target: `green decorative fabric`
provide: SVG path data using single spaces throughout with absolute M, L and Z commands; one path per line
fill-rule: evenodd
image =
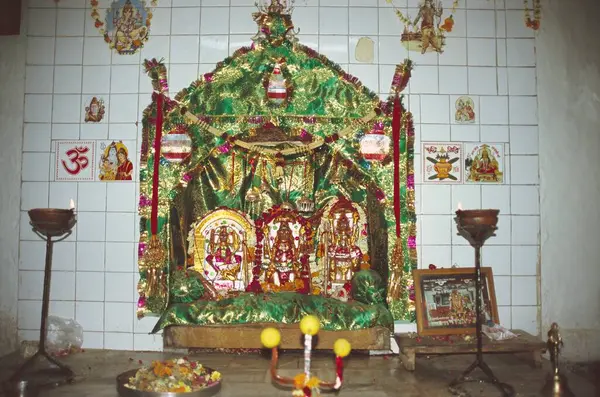
M 330 319 L 333 329 L 352 329 L 391 323 L 391 316 L 383 304 L 390 274 L 401 269 L 407 276 L 416 265 L 416 253 L 409 243 L 415 234 L 414 196 L 413 168 L 412 138 L 403 124 L 400 141 L 400 190 L 403 257 L 398 265 L 391 262 L 392 248 L 396 239 L 393 206 L 393 188 L 394 165 L 389 157 L 383 162 L 367 162 L 360 153 L 360 140 L 378 124 L 387 136 L 391 136 L 391 98 L 384 101 L 337 65 L 313 50 L 297 43 L 288 34 L 292 26 L 289 16 L 266 12 L 256 20 L 269 37 L 255 41 L 257 45 L 240 49 L 178 94 L 175 102 L 167 99 L 163 127 L 163 135 L 183 127 L 193 142 L 190 158 L 180 163 L 170 162 L 161 157 L 159 168 L 159 239 L 169 254 L 162 270 L 167 276 L 167 294 L 143 296 L 143 291 L 150 291 L 148 268 L 140 255 L 140 299 L 138 315 L 161 315 L 157 330 L 175 324 L 201 325 L 214 323 L 295 322 L 306 312 L 315 311 Z M 245 295 L 216 302 L 198 300 L 206 292 L 201 282 L 187 279 L 185 275 L 194 260 L 190 258 L 188 237 L 193 223 L 212 210 L 223 207 L 242 211 L 254 220 L 272 206 L 308 198 L 315 203 L 315 215 L 340 194 L 362 207 L 368 221 L 368 252 L 372 271 L 361 275 L 354 287 L 359 300 L 379 304 L 372 307 L 359 303 L 347 304 L 319 296 L 271 295 L 265 301 L 259 296 Z M 326 143 L 312 152 L 286 155 L 283 159 L 230 144 L 234 139 L 247 140 L 265 123 L 273 123 L 291 139 L 306 135 L 314 140 L 324 139 Z M 144 111 L 142 153 L 140 164 L 140 203 L 149 202 L 152 192 L 156 106 L 154 102 Z M 276 67 L 280 67 L 288 89 L 286 99 L 282 105 L 273 104 L 267 97 L 266 86 Z M 407 289 L 400 298 L 389 303 L 395 319 L 410 319 Z M 148 242 L 150 205 L 140 205 L 142 243 Z M 155 87 L 163 83 L 164 65 L 159 64 L 149 73 L 154 79 Z M 261 199 L 256 201 L 245 200 L 250 191 L 260 191 Z M 188 111 L 206 124 L 191 122 L 185 115 Z M 283 142 L 273 147 L 279 150 L 290 148 L 291 143 Z M 353 133 L 341 137 L 337 134 L 350 127 Z M 280 311 L 267 302 L 276 302 L 286 307 Z M 223 132 L 220 136 L 212 133 L 205 125 Z M 321 241 L 314 235 L 315 253 Z M 232 308 L 240 311 L 236 316 L 226 311 Z M 366 122 L 360 120 L 370 115 L 375 115 Z
M 372 270 L 361 270 L 355 274 L 352 280 L 351 287 L 351 294 L 354 299 L 363 303 L 372 305 L 385 304 L 386 294 L 385 284 L 379 274 Z
M 288 292 L 263 294 L 243 293 L 236 297 L 215 301 L 203 300 L 188 304 L 173 304 L 164 312 L 152 332 L 155 333 L 166 327 L 174 325 L 206 325 L 225 324 L 230 325 L 260 323 L 281 323 L 288 324 L 299 323 L 304 316 L 310 314 L 319 317 L 323 330 L 356 330 L 380 326 L 393 329 L 393 319 L 391 313 L 382 305 L 370 305 L 358 302 L 345 303 L 332 298 Z

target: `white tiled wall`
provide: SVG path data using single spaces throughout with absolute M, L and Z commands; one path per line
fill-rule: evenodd
M 75 319 L 85 328 L 85 346 L 89 348 L 125 349 L 159 349 L 162 337 L 147 335 L 156 320 L 149 318 L 138 321 L 135 317 L 136 286 L 137 196 L 136 182 L 53 182 L 54 139 L 102 139 L 137 140 L 142 109 L 150 102 L 151 86 L 140 65 L 144 58 L 165 58 L 169 69 L 171 93 L 177 92 L 239 47 L 250 44 L 257 27 L 251 18 L 254 0 L 160 0 L 152 21 L 151 38 L 140 53 L 130 56 L 113 54 L 93 25 L 87 0 L 29 0 L 25 111 L 19 289 L 19 331 L 24 339 L 36 339 L 39 320 L 45 244 L 31 232 L 26 211 L 33 207 L 66 207 L 70 198 L 76 200 L 79 216 L 73 235 L 55 246 L 51 313 Z M 537 333 L 538 294 L 537 289 L 539 229 L 537 102 L 536 98 L 535 41 L 532 32 L 524 27 L 521 0 L 461 0 L 454 17 L 456 23 L 442 55 L 407 52 L 399 41 L 402 26 L 385 0 L 319 0 L 299 0 L 293 17 L 301 42 L 325 54 L 383 96 L 387 95 L 395 65 L 409 56 L 417 64 L 405 100 L 416 121 L 416 151 L 420 153 L 420 141 L 506 142 L 506 185 L 420 185 L 421 155 L 415 155 L 419 263 L 422 268 L 433 262 L 440 267 L 473 265 L 473 250 L 456 233 L 452 214 L 459 201 L 466 208 L 499 208 L 501 212 L 498 234 L 483 248 L 483 263 L 493 267 L 501 321 L 505 325 Z M 477 121 L 476 125 L 455 125 L 452 113 L 456 96 L 470 95 L 476 103 Z M 82 123 L 84 101 L 90 95 L 102 96 L 106 104 L 105 121 L 96 125 Z M 375 62 L 368 65 L 354 59 L 355 44 L 365 35 L 376 43 Z M 414 16 L 418 0 L 396 0 L 396 4 Z M 443 0 L 448 9 L 453 1 Z

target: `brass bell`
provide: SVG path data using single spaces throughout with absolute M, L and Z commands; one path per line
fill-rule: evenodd
M 250 203 L 252 203 L 258 201 L 260 198 L 260 192 L 254 187 L 247 191 L 247 192 L 245 196 L 245 200 Z

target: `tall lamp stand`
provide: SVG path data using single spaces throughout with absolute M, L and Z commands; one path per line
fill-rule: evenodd
M 482 330 L 483 314 L 481 298 L 481 249 L 487 239 L 493 236 L 497 228 L 498 216 L 499 210 L 488 209 L 490 210 L 460 210 L 456 211 L 456 220 L 458 232 L 475 248 L 475 282 L 476 296 L 475 300 L 476 304 L 476 327 L 477 349 L 475 361 L 457 378 L 450 383 L 449 390 L 453 395 L 464 395 L 464 393 L 459 387 L 462 383 L 475 381 L 493 384 L 497 388 L 502 392 L 503 397 L 511 397 L 515 395 L 514 387 L 500 382 L 488 365 L 484 362 L 482 349 L 483 345 L 483 337 Z M 484 379 L 473 379 L 468 376 L 477 368 L 481 369 L 486 376 Z
M 73 381 L 75 374 L 71 369 L 54 358 L 46 351 L 47 321 L 49 309 L 51 278 L 53 243 L 64 240 L 72 233 L 72 229 L 76 223 L 76 216 L 74 210 L 58 209 L 40 209 L 29 210 L 30 223 L 35 233 L 46 241 L 46 251 L 44 277 L 42 309 L 39 342 L 38 351 L 21 365 L 19 369 L 10 377 L 10 382 L 18 383 L 19 381 L 28 380 L 36 375 L 40 381 L 46 384 L 59 384 Z M 34 371 L 27 371 L 34 365 L 44 360 L 57 368 L 45 368 Z

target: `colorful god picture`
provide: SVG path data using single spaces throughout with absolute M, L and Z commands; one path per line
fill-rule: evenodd
M 105 108 L 104 101 L 94 96 L 91 99 L 89 103 L 85 108 L 85 114 L 84 121 L 87 123 L 96 123 L 101 122 L 104 116 L 105 112 Z
M 415 296 L 417 316 L 417 325 L 419 334 L 425 335 L 448 334 L 460 334 L 473 332 L 476 320 L 475 307 L 476 293 L 474 273 L 472 268 L 454 268 L 452 269 L 418 270 L 413 271 L 415 286 Z M 492 268 L 482 268 L 482 283 L 481 292 L 483 311 L 486 321 L 492 321 L 499 324 L 493 281 Z
M 502 143 L 492 144 L 479 143 L 477 144 L 465 144 L 466 155 L 465 164 L 465 181 L 471 183 L 493 183 L 502 184 L 504 181 L 504 148 Z
M 475 105 L 473 99 L 467 96 L 461 96 L 456 100 L 455 109 L 456 107 L 455 117 L 455 121 L 460 124 L 465 124 L 474 123 L 476 115 L 475 112 Z
M 424 160 L 423 169 L 423 183 L 454 183 L 461 182 L 462 178 L 462 145 L 455 143 L 423 143 L 422 151 Z
M 443 53 L 443 48 L 445 44 L 444 30 L 449 31 L 452 29 L 453 19 L 450 17 L 445 20 L 442 26 L 442 19 L 443 9 L 441 1 L 427 0 L 420 0 L 419 7 L 417 15 L 412 19 L 407 16 L 405 17 L 399 9 L 396 9 L 396 14 L 405 25 L 401 38 L 402 43 L 407 50 L 420 52 L 424 54 L 428 52 L 432 52 Z
M 120 54 L 132 54 L 142 47 L 144 42 L 147 41 L 152 16 L 152 12 L 146 7 L 146 3 L 142 0 L 115 0 L 106 11 L 105 19 L 102 21 L 100 15 L 101 11 L 97 9 L 98 5 L 98 0 L 91 0 L 92 8 L 92 16 L 95 20 L 95 25 L 103 36 L 106 42 Z M 151 6 L 155 6 L 156 1 L 154 0 Z
M 98 179 L 102 181 L 129 181 L 133 180 L 133 172 L 134 168 L 132 163 L 129 158 L 129 150 L 122 141 L 117 142 L 113 141 L 109 143 L 101 142 L 100 147 L 99 172 Z

